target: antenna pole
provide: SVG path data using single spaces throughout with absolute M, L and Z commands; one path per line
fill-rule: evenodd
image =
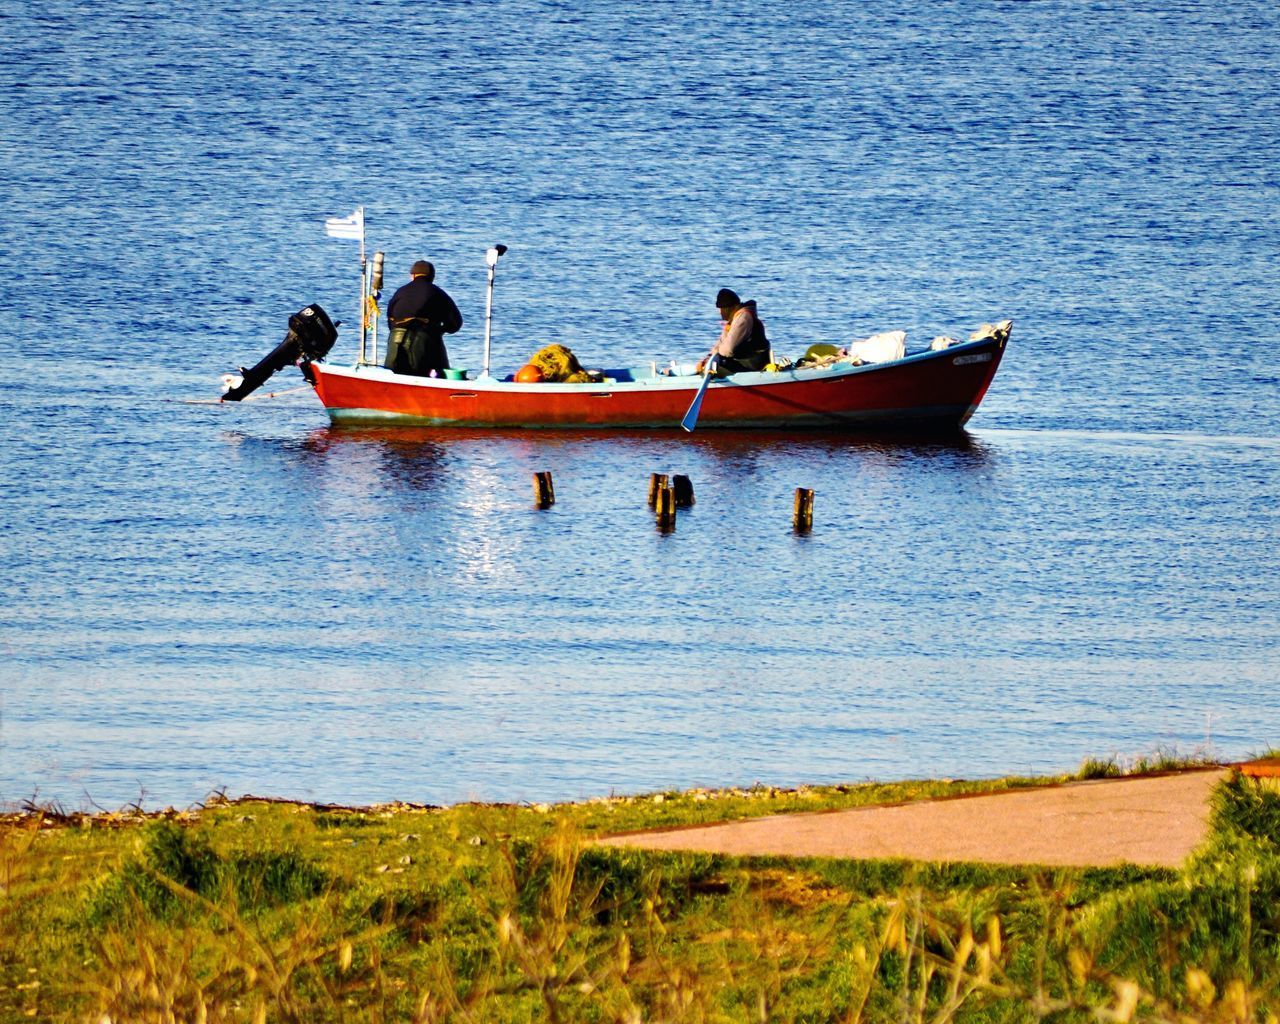
M 508 251 L 507 246 L 498 244 L 488 249 L 486 255 L 486 262 L 488 269 L 487 295 L 485 329 L 484 352 L 481 379 L 489 378 L 490 373 L 492 309 L 494 282 L 496 266 L 500 257 Z

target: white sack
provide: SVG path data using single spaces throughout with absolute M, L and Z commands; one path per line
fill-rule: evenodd
M 906 333 L 902 330 L 877 334 L 863 340 L 853 342 L 848 349 L 849 357 L 855 358 L 865 363 L 880 363 L 902 359 L 905 354 Z
M 1012 325 L 1012 320 L 1005 320 L 996 324 L 984 323 L 970 335 L 970 341 L 982 340 L 988 338 L 1007 339 Z

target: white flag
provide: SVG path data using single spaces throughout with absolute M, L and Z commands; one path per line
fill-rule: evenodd
M 364 228 L 363 207 L 357 207 L 352 214 L 346 217 L 332 217 L 325 220 L 325 233 L 331 237 L 358 240 L 363 240 Z

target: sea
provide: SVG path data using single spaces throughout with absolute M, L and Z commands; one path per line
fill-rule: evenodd
M 1086 758 L 1252 757 L 1280 742 L 1280 8 L 1251 0 L 846 0 L 785 4 L 746 0 L 396 0 L 0 3 L 0 804 L 94 808 L 190 806 L 221 792 L 342 803 L 545 802 L 679 789 L 1074 772 Z M 619 433 L 335 428 L 292 367 L 243 405 L 218 405 L 221 375 L 257 361 L 283 338 L 289 315 L 314 302 L 345 322 L 330 361 L 353 362 L 358 347 L 359 243 L 325 236 L 324 220 L 364 208 L 369 251 L 386 252 L 386 294 L 429 258 L 466 322 L 447 342 L 455 366 L 482 362 L 488 246 L 509 246 L 494 275 L 492 335 L 494 371 L 511 372 L 553 341 L 596 367 L 697 360 L 717 338 L 719 288 L 756 300 L 777 354 L 903 329 L 909 352 L 1008 317 L 1014 325 L 1003 366 L 966 430 L 944 438 L 710 430 Z M 687 474 L 697 502 L 664 534 L 646 504 L 650 474 Z M 793 494 L 815 490 L 812 531 L 792 530 Z M 551 472 L 557 503 L 535 508 L 532 474 Z

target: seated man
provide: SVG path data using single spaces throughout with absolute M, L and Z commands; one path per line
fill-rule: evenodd
M 450 296 L 434 284 L 435 268 L 430 262 L 419 260 L 411 267 L 411 281 L 397 290 L 387 307 L 388 320 L 391 327 L 384 366 L 397 373 L 423 376 L 440 375 L 450 366 L 442 335 L 455 333 L 463 325 L 462 317 Z
M 723 287 L 717 294 L 716 304 L 724 324 L 719 339 L 707 357 L 698 364 L 697 373 L 703 373 L 708 359 L 718 357 L 717 374 L 724 375 L 745 371 L 760 371 L 769 363 L 770 350 L 763 323 L 757 315 L 755 301 L 742 301 L 734 291 Z

